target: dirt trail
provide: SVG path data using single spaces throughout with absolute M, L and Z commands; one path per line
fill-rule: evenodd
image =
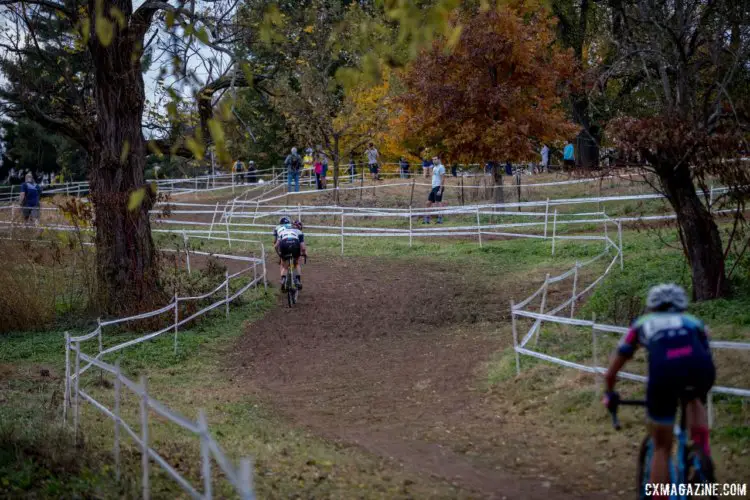
M 479 389 L 477 370 L 510 340 L 493 332 L 508 315 L 506 290 L 484 289 L 486 280 L 474 280 L 445 265 L 424 260 L 410 262 L 367 259 L 312 262 L 305 270 L 303 292 L 295 311 L 281 306 L 252 325 L 231 351 L 228 370 L 242 373 L 246 385 L 295 422 L 327 438 L 356 445 L 401 464 L 405 469 L 446 479 L 475 496 L 486 498 L 583 498 L 582 492 L 576 492 L 542 465 L 562 458 L 558 456 L 544 457 L 534 430 L 496 413 L 496 406 L 486 403 L 499 396 Z

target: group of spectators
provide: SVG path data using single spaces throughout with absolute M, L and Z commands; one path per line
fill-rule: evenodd
M 254 161 L 248 161 L 247 166 L 241 161 L 243 160 L 238 159 L 233 166 L 233 181 L 239 180 L 240 183 L 258 183 L 258 178 L 257 169 Z
M 303 169 L 315 174 L 317 189 L 325 189 L 327 185 L 326 179 L 329 168 L 328 156 L 318 148 L 318 152 L 307 147 L 304 158 L 300 157 L 296 148 L 292 148 L 284 163 L 287 170 L 287 177 L 288 191 L 298 192 L 300 175 Z M 380 181 L 380 155 L 373 143 L 370 143 L 364 153 L 372 181 Z M 548 172 L 550 165 L 550 148 L 544 143 L 540 151 L 541 163 L 532 166 L 532 171 L 543 172 Z M 569 170 L 575 166 L 574 146 L 570 141 L 566 141 L 563 151 L 563 170 Z M 423 177 L 428 178 L 432 175 L 435 180 L 435 173 L 436 161 L 440 161 L 437 157 L 423 159 L 422 164 Z M 490 174 L 497 168 L 504 168 L 506 175 L 513 175 L 513 164 L 508 160 L 503 167 L 493 162 L 488 162 L 485 166 L 485 173 Z M 406 158 L 402 156 L 398 162 L 399 178 L 405 179 L 410 177 L 410 165 Z M 356 164 L 354 154 L 350 154 L 347 173 L 351 180 L 356 176 Z M 454 164 L 451 168 L 451 176 L 458 177 L 458 165 Z M 438 165 L 446 170 L 441 161 Z

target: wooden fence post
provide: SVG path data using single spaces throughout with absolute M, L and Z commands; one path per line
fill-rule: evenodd
M 556 229 L 557 209 L 555 209 L 553 217 L 553 225 L 552 246 L 552 254 L 554 257 L 555 253 L 555 247 Z
M 619 257 L 621 270 L 625 269 L 624 268 L 623 255 L 622 233 L 622 232 L 622 220 L 618 221 L 618 235 L 619 253 L 620 253 Z
M 540 307 L 539 314 L 544 314 L 544 312 L 546 305 L 547 294 L 548 292 L 549 278 L 550 274 L 547 272 L 545 279 L 543 287 L 544 287 Z M 537 345 L 543 323 L 540 318 L 535 338 L 535 346 Z
M 342 210 L 341 215 L 341 254 L 343 257 L 344 253 L 344 213 Z
M 202 466 L 201 470 L 204 486 L 204 498 L 208 499 L 212 499 L 211 461 L 209 443 L 210 438 L 204 410 L 199 410 L 198 422 L 201 451 Z
M 480 218 L 479 209 L 477 206 L 476 213 L 477 227 L 478 239 L 480 248 L 482 248 L 482 240 L 481 229 Z
M 116 475 L 116 480 L 119 482 L 121 478 L 120 451 L 120 420 L 121 392 L 121 378 L 120 357 L 115 362 L 114 401 L 114 421 L 115 425 L 114 432 L 114 443 L 113 452 L 115 461 Z
M 578 275 L 579 263 L 576 259 L 574 271 L 574 276 L 571 300 L 570 316 L 571 320 L 574 316 L 576 297 L 577 289 Z
M 229 317 L 229 275 L 228 271 L 229 270 L 225 271 L 225 315 L 228 320 Z
M 592 351 L 593 367 L 595 370 L 594 376 L 595 384 L 595 390 L 598 396 L 601 392 L 600 375 L 598 371 L 598 347 L 596 329 L 596 315 L 592 313 Z
M 178 296 L 175 291 L 174 298 L 174 354 L 177 355 L 178 349 L 178 334 L 179 312 L 179 307 Z
M 409 210 L 409 247 L 412 248 L 412 243 L 413 233 L 412 235 L 413 227 L 412 207 L 410 205 Z
M 150 468 L 149 445 L 148 410 L 149 408 L 147 388 L 147 380 L 145 376 L 141 376 L 141 387 L 143 391 L 140 404 L 141 428 L 142 462 L 142 495 L 144 500 L 150 500 Z
M 209 230 L 208 238 L 210 241 L 213 228 L 215 222 L 215 218 L 218 212 L 219 201 L 218 203 L 217 201 L 215 208 L 214 214 L 212 216 L 212 221 Z
M 77 445 L 78 441 L 79 413 L 79 392 L 80 370 L 80 341 L 76 343 L 75 377 L 74 394 L 73 393 L 74 401 L 74 406 L 73 410 L 74 418 L 74 441 Z
M 65 376 L 64 395 L 63 416 L 63 420 L 67 425 L 67 410 L 70 403 L 70 334 L 66 330 L 65 335 Z
M 252 470 L 253 468 L 251 458 L 245 458 L 241 460 L 240 467 L 240 475 L 241 491 L 240 495 L 243 500 L 254 500 L 255 496 L 253 491 Z
M 410 204 L 409 202 L 410 207 L 413 206 L 413 199 L 415 184 L 415 178 L 412 178 L 412 182 L 410 196 Z
M 183 231 L 183 239 L 184 247 L 186 254 L 186 262 L 189 275 L 190 274 L 192 274 L 191 271 L 191 265 L 189 251 L 188 238 L 185 231 Z
M 262 255 L 261 257 L 262 261 L 262 268 L 263 278 L 264 290 L 267 290 L 266 266 L 265 251 L 263 243 L 261 243 L 261 247 Z
M 514 313 L 514 303 L 512 298 L 510 302 L 511 310 L 512 326 L 512 330 L 514 345 L 515 360 L 516 362 L 517 375 L 520 375 L 520 362 L 518 350 L 518 346 L 516 317 Z

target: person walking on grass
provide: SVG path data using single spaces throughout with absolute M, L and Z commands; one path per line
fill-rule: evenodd
M 409 175 L 409 164 L 407 160 L 402 156 L 399 161 L 400 174 L 400 178 L 403 179 L 408 179 Z
M 370 170 L 372 181 L 379 180 L 378 164 L 379 154 L 378 150 L 375 148 L 373 143 L 371 141 L 368 148 L 365 152 L 367 157 L 368 165 Z
M 300 173 L 303 162 L 302 158 L 298 155 L 296 146 L 291 149 L 291 154 L 286 157 L 285 161 L 285 165 L 287 169 L 288 192 L 292 192 L 292 185 L 294 181 L 294 191 L 299 193 L 300 189 L 299 185 Z
M 563 160 L 564 170 L 572 170 L 575 166 L 574 145 L 568 140 L 567 140 L 564 147 L 563 154 Z
M 323 167 L 319 155 L 315 155 L 314 164 L 314 169 L 316 180 L 316 187 L 318 190 L 323 189 L 322 184 L 322 180 L 321 175 L 322 177 Z
M 545 173 L 549 171 L 549 148 L 545 143 L 541 149 L 540 156 L 541 154 L 541 160 L 540 173 L 544 172 Z
M 427 208 L 431 208 L 434 204 L 440 207 L 445 206 L 442 200 L 444 191 L 446 170 L 441 161 L 437 156 L 432 159 L 433 168 L 432 181 L 432 188 L 428 197 Z M 425 215 L 423 222 L 425 224 L 430 224 L 430 215 Z M 437 215 L 437 224 L 442 224 L 443 220 L 442 215 Z
M 29 173 L 25 177 L 25 181 L 21 187 L 21 193 L 19 199 L 19 203 L 22 207 L 22 211 L 25 223 L 29 223 L 30 218 L 35 225 L 39 225 L 40 219 L 40 201 L 42 189 L 35 181 L 33 174 Z

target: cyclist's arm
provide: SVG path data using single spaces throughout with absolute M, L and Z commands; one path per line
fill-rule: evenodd
M 304 234 L 300 232 L 299 237 L 300 244 L 301 250 L 301 255 L 305 256 L 307 254 L 306 249 L 306 245 L 304 239 Z
M 612 392 L 616 383 L 617 374 L 632 357 L 638 346 L 638 337 L 636 329 L 630 328 L 623 338 L 612 359 L 605 377 L 605 383 L 607 392 Z

